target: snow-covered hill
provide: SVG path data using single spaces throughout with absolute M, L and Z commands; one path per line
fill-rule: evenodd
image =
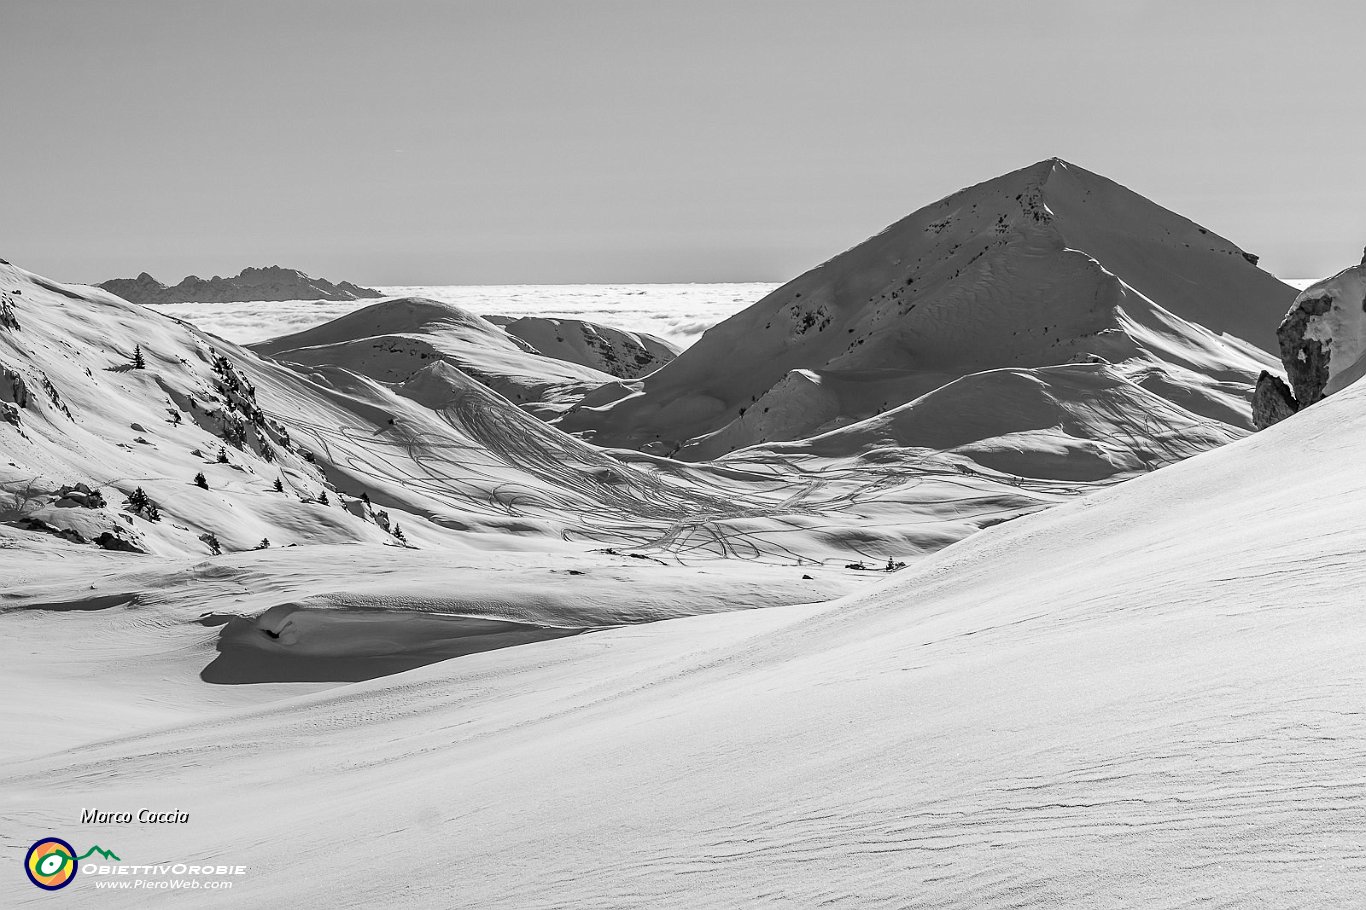
M 450 364 L 517 403 L 537 403 L 567 386 L 582 392 L 613 381 L 616 377 L 579 363 L 550 357 L 486 319 L 454 305 L 424 298 L 400 298 L 381 301 L 316 327 L 251 345 L 253 350 L 277 360 L 312 366 L 339 366 L 382 382 L 404 381 L 436 361 Z
M 6 603 L 6 720 L 27 742 L 0 767 L 0 800 L 12 846 L 57 831 L 117 849 L 126 863 L 222 861 L 248 866 L 231 893 L 234 904 L 538 907 L 928 906 L 977 910 L 1023 906 L 1188 908 L 1197 906 L 1352 907 L 1366 889 L 1366 760 L 1361 693 L 1366 686 L 1362 500 L 1366 495 L 1366 390 L 1359 382 L 1264 432 L 1068 504 L 978 533 L 874 588 L 828 603 L 709 615 L 564 637 L 433 664 L 328 691 L 231 690 L 237 707 L 204 705 L 192 673 L 210 632 L 185 620 L 199 606 L 168 580 L 122 578 L 155 594 L 143 600 L 58 602 L 90 569 L 72 565 L 61 584 L 35 579 L 7 591 Z M 181 808 L 192 816 L 188 826 L 75 826 L 82 806 Z M 62 896 L 77 905 L 148 906 L 137 891 L 99 892 L 85 879 Z M 108 711 L 84 736 L 80 724 L 47 722 L 81 695 L 74 717 Z M 176 895 L 184 906 L 219 906 L 221 895 L 193 890 Z M 19 889 L 15 906 L 50 904 L 50 895 Z M 546 583 L 572 593 L 581 575 Z M 404 584 L 421 583 L 421 569 L 404 566 Z M 268 565 L 242 563 L 243 581 Z M 326 863 L 326 877 L 299 874 Z M 375 870 L 409 870 L 398 881 Z
M 559 420 L 565 429 L 587 433 L 598 442 L 707 460 L 753 444 L 805 438 L 877 416 L 964 376 L 995 369 L 1052 367 L 1075 362 L 1109 362 L 1117 374 L 1187 413 L 1160 434 L 1194 421 L 1217 421 L 1234 434 L 1251 430 L 1248 402 L 1259 371 L 1276 363 L 1274 327 L 1296 292 L 1255 266 L 1256 259 L 1222 238 L 1114 183 L 1066 162 L 1050 159 L 954 194 L 907 217 L 876 236 L 788 283 L 748 309 L 715 327 L 671 364 L 646 378 L 640 391 L 611 401 L 586 401 Z

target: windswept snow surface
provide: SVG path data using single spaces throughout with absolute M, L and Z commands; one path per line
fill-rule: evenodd
M 1102 907 L 1348 907 L 1366 893 L 1366 717 L 1360 698 L 1366 683 L 1362 500 L 1366 495 L 1366 389 L 1359 383 L 1266 431 L 1122 485 L 972 536 L 877 586 L 830 603 L 711 615 L 607 630 L 470 656 L 348 686 L 217 713 L 44 751 L 40 741 L 0 766 L 5 838 L 12 851 L 50 832 L 116 848 L 127 863 L 209 860 L 248 866 L 229 897 L 232 906 L 711 907 L 765 906 Z M 20 605 L 5 618 L 24 622 L 27 648 L 66 657 L 104 626 L 106 659 L 137 667 L 127 628 L 158 616 L 146 607 L 108 603 L 82 612 Z M 193 821 L 179 826 L 75 826 L 83 807 L 180 807 Z M 72 906 L 151 907 L 166 895 L 99 891 L 81 879 L 61 897 Z M 46 906 L 53 898 L 25 885 L 12 862 L 6 900 L 12 906 Z M 224 906 L 222 894 L 177 893 L 176 906 Z

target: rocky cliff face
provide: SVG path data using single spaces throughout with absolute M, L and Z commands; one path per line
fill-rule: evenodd
M 235 277 L 203 279 L 193 275 L 170 287 L 144 272 L 134 279 L 115 279 L 101 283 L 99 287 L 132 302 L 142 304 L 167 304 L 189 302 L 221 302 L 299 300 L 325 300 L 340 301 L 382 297 L 381 292 L 344 281 L 336 285 L 324 279 L 314 278 L 298 270 L 271 266 L 263 268 L 247 268 Z
M 1366 374 L 1366 260 L 1312 286 L 1300 293 L 1282 321 L 1277 332 L 1281 356 L 1290 386 L 1265 373 L 1259 382 L 1253 404 L 1255 425 L 1261 429 L 1340 390 Z

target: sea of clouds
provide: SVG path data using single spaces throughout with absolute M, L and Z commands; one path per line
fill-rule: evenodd
M 480 315 L 537 316 L 580 319 L 658 336 L 685 348 L 692 344 L 704 331 L 757 301 L 779 285 L 767 283 L 739 283 L 731 284 L 546 285 L 465 286 L 405 286 L 376 288 L 390 297 L 426 297 L 453 303 Z M 250 343 L 307 329 L 377 301 L 371 299 L 345 302 L 305 301 L 222 303 L 181 303 L 155 308 L 235 343 Z
M 780 285 L 771 283 L 721 283 L 711 284 L 515 285 L 491 286 L 393 286 L 376 288 L 390 297 L 426 297 L 453 303 L 482 316 L 538 316 L 579 319 L 661 337 L 683 347 L 691 346 L 704 331 L 749 306 Z M 221 303 L 187 303 L 154 307 L 232 342 L 246 344 L 307 329 L 377 301 L 371 299 L 345 302 L 304 301 Z M 1282 279 L 1301 289 L 1320 279 L 1311 278 Z

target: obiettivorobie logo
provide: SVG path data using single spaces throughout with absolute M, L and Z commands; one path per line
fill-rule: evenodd
M 28 878 L 36 886 L 45 890 L 54 891 L 65 887 L 74 879 L 81 861 L 97 854 L 104 859 L 119 862 L 120 858 L 112 852 L 95 845 L 79 856 L 70 844 L 60 838 L 48 837 L 36 842 L 28 849 L 24 864 Z
M 94 888 L 113 890 L 135 889 L 150 890 L 224 890 L 232 887 L 233 878 L 247 874 L 247 866 L 212 863 L 193 863 L 125 864 L 120 856 L 98 845 L 93 846 L 79 855 L 73 846 L 61 838 L 50 836 L 36 841 L 28 850 L 24 860 L 25 872 L 32 883 L 43 890 L 56 891 L 66 887 L 80 874 L 80 878 L 93 878 Z

